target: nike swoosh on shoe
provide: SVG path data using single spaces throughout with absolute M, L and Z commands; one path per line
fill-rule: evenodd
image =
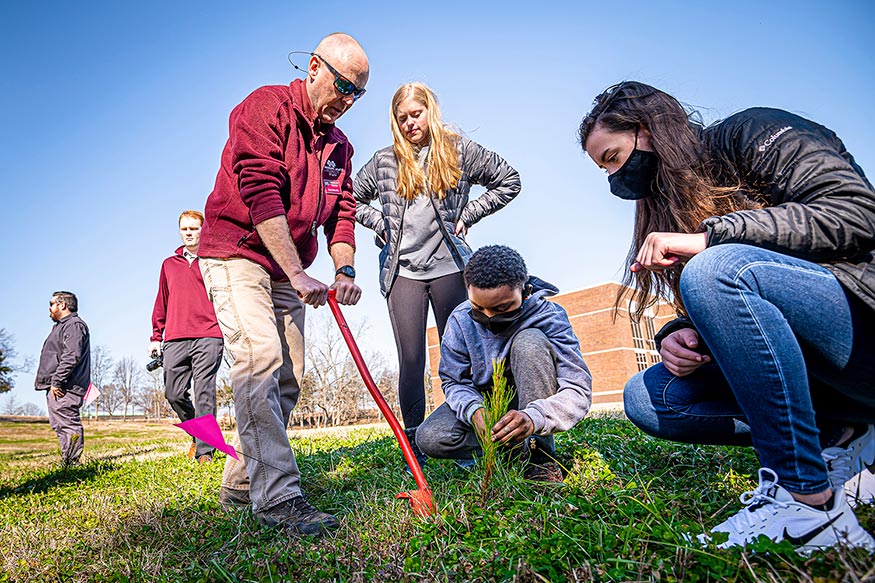
M 832 525 L 836 521 L 840 518 L 841 514 L 836 514 L 833 518 L 810 531 L 798 536 L 794 536 L 788 533 L 786 525 L 783 530 L 783 538 L 788 541 L 797 546 L 801 546 L 805 545 Z

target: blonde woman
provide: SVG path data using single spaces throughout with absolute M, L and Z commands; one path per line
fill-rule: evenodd
M 446 127 L 442 120 L 436 96 L 427 85 L 415 82 L 402 85 L 393 95 L 390 114 L 393 145 L 378 151 L 359 172 L 355 180 L 354 193 L 358 202 L 356 216 L 358 222 L 376 232 L 376 240 L 381 247 L 380 274 L 381 291 L 387 300 L 399 358 L 399 399 L 406 432 L 412 443 L 416 427 L 423 421 L 425 410 L 424 376 L 426 351 L 425 334 L 429 302 L 435 316 L 438 332 L 442 336 L 447 319 L 456 306 L 467 299 L 462 271 L 472 251 L 465 241 L 466 230 L 483 218 L 504 207 L 520 192 L 519 174 L 501 157 Z M 483 185 L 487 191 L 472 201 L 468 196 L 472 184 Z M 378 198 L 380 209 L 369 204 Z

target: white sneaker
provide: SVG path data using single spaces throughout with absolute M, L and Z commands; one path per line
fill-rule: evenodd
M 875 427 L 869 425 L 865 434 L 852 441 L 845 447 L 831 447 L 823 450 L 822 457 L 826 464 L 831 485 L 834 490 L 844 489 L 849 503 L 853 508 L 858 504 L 869 504 L 875 502 L 875 477 L 867 467 L 875 464 Z
M 763 534 L 775 542 L 787 540 L 797 547 L 797 552 L 807 554 L 815 550 L 840 545 L 865 548 L 875 552 L 875 540 L 861 527 L 847 501 L 843 489 L 835 490 L 832 511 L 820 511 L 796 501 L 790 493 L 778 484 L 778 478 L 774 471 L 762 467 L 759 471 L 759 485 L 755 490 L 744 493 L 740 498 L 746 507 L 711 530 L 712 533 L 725 532 L 730 536 L 719 548 L 747 545 Z M 711 538 L 707 533 L 698 536 L 700 542 L 706 544 Z

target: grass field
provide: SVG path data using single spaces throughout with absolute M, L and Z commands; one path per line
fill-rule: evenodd
M 216 501 L 223 464 L 197 465 L 183 455 L 189 446 L 183 433 L 169 424 L 105 423 L 87 425 L 84 465 L 64 471 L 58 464 L 57 442 L 48 424 L 0 422 L 0 581 L 295 581 L 771 581 L 875 581 L 875 560 L 864 552 L 835 550 L 801 558 L 786 545 L 762 544 L 754 550 L 721 551 L 688 546 L 681 534 L 703 532 L 739 508 L 738 495 L 753 487 L 757 464 L 750 449 L 684 446 L 648 438 L 623 419 L 607 414 L 592 416 L 556 441 L 568 474 L 564 486 L 542 486 L 525 482 L 513 470 L 495 477 L 485 503 L 481 497 L 479 472 L 466 473 L 449 462 L 430 461 L 425 470 L 439 512 L 429 520 L 414 517 L 407 503 L 393 499 L 397 492 L 415 488 L 387 426 L 290 435 L 302 471 L 305 490 L 314 504 L 341 517 L 337 534 L 321 539 L 300 539 L 257 526 L 248 512 L 222 513 Z M 857 511 L 864 528 L 875 531 L 875 507 Z

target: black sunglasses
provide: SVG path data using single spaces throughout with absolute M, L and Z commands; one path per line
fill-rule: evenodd
M 319 55 L 315 53 L 310 53 L 319 59 L 335 77 L 334 82 L 335 89 L 341 94 L 347 96 L 352 95 L 355 102 L 365 94 L 366 89 L 356 87 L 356 85 L 338 72 L 335 68 Z

